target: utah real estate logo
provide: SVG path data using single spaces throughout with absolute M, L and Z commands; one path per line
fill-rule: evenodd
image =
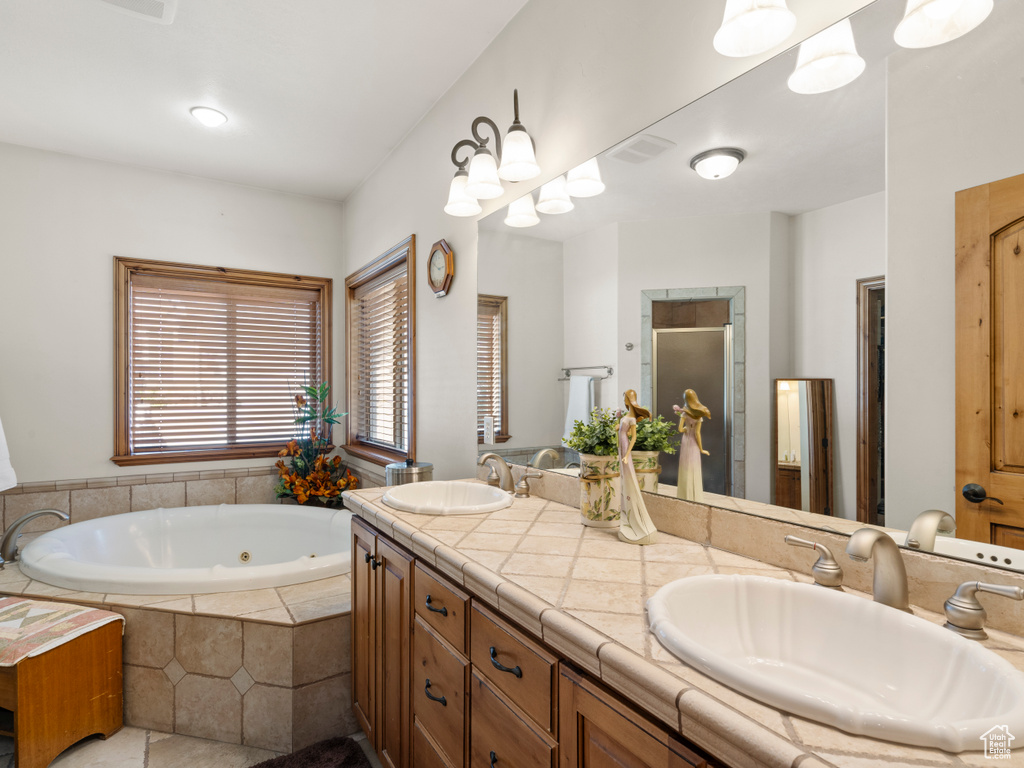
M 1011 755 L 1011 743 L 1015 738 L 1009 731 L 1007 725 L 996 725 L 979 738 L 984 742 L 984 756 L 988 759 L 1010 759 Z

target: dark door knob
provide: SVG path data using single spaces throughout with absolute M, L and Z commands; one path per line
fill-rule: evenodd
M 1004 505 L 1003 501 L 997 498 L 987 496 L 986 490 L 980 484 L 972 483 L 964 486 L 962 490 L 962 494 L 966 500 L 972 503 L 980 503 L 984 501 L 992 501 Z

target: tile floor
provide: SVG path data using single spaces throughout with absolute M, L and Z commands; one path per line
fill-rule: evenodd
M 95 737 L 83 740 L 67 750 L 51 763 L 51 768 L 186 768 L 245 768 L 274 757 L 280 753 L 250 747 L 131 727 L 125 727 L 105 741 Z M 13 739 L 0 736 L 0 768 L 14 768 Z M 380 764 L 365 738 L 361 734 L 357 737 L 374 768 L 380 768 Z

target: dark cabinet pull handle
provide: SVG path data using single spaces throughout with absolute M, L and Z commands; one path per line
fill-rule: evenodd
M 365 553 L 364 558 L 365 562 L 371 565 L 371 569 L 374 570 L 381 564 L 380 561 L 372 557 L 369 553 Z
M 442 616 L 447 617 L 448 613 L 446 607 L 438 608 L 432 606 L 432 599 L 430 595 L 427 595 L 425 601 L 426 607 L 429 611 L 436 612 L 442 614 Z
M 964 486 L 962 490 L 962 494 L 966 500 L 972 503 L 980 503 L 984 501 L 992 501 L 1004 506 L 1004 501 L 997 498 L 987 496 L 986 490 L 980 484 L 972 483 Z
M 497 762 L 497 757 L 495 752 L 491 750 L 490 755 L 490 764 L 491 768 L 494 768 Z
M 496 658 L 496 648 L 492 646 L 489 650 L 491 662 L 496 669 L 513 674 L 516 678 L 522 678 L 522 670 L 518 665 L 512 668 L 502 665 Z
M 431 683 L 430 679 L 426 679 L 425 692 L 426 696 L 431 700 L 439 703 L 443 706 L 447 706 L 446 697 L 444 696 L 436 696 L 430 693 Z
M 364 554 L 365 562 L 370 564 L 371 560 L 371 556 L 368 552 Z

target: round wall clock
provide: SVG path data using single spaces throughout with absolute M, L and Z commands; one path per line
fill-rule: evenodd
M 454 253 L 445 240 L 441 239 L 432 246 L 428 262 L 428 282 L 437 297 L 444 297 L 449 290 L 454 273 Z

